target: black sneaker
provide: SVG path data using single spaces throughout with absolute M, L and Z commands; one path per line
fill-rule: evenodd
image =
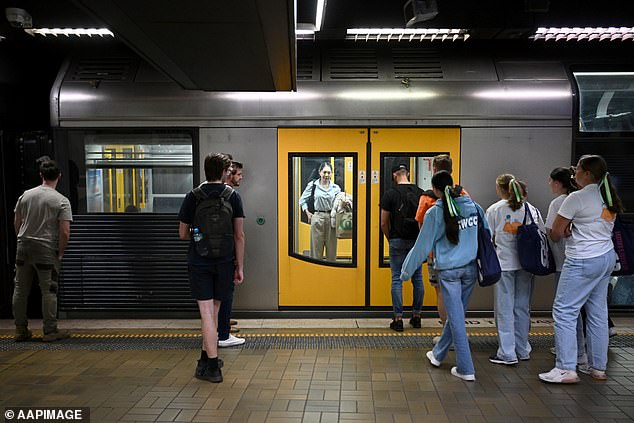
M 198 360 L 195 372 L 195 377 L 198 378 L 203 375 L 205 368 L 205 364 L 207 363 L 202 360 Z M 222 359 L 218 358 L 218 367 L 221 368 L 223 367 L 224 363 Z
M 518 363 L 518 359 L 512 360 L 508 360 L 501 358 L 494 354 L 495 355 L 490 356 L 489 359 L 490 362 L 495 364 L 510 365 L 514 365 Z
M 198 379 L 208 381 L 214 383 L 219 383 L 223 381 L 222 374 L 220 368 L 220 359 L 218 368 L 213 369 L 207 365 L 203 367 L 202 372 L 198 373 L 198 365 L 197 367 L 195 377 Z M 200 359 L 199 362 L 200 365 Z
M 412 327 L 415 328 L 421 328 L 421 317 L 419 316 L 413 316 L 410 320 L 409 322 Z
M 390 324 L 390 328 L 398 332 L 402 332 L 404 331 L 402 318 L 401 320 L 398 320 L 394 319 Z

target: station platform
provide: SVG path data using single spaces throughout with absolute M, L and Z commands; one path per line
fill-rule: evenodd
M 193 375 L 201 344 L 199 320 L 61 320 L 59 326 L 73 331 L 71 338 L 53 343 L 41 343 L 41 321 L 30 321 L 35 337 L 32 342 L 14 343 L 12 320 L 0 320 L 0 407 L 90 407 L 90 422 L 146 421 L 255 422 L 565 422 L 634 422 L 634 318 L 618 316 L 615 320 L 618 335 L 610 339 L 608 380 L 600 382 L 580 373 L 581 383 L 570 385 L 549 385 L 538 380 L 538 373 L 550 370 L 554 364 L 552 319 L 533 318 L 530 338 L 533 349 L 530 360 L 511 366 L 491 364 L 488 359 L 498 346 L 493 318 L 466 319 L 476 371 L 476 382 L 465 382 L 451 375 L 450 370 L 455 363 L 452 351 L 439 369 L 430 365 L 424 354 L 432 348 L 432 338 L 440 334 L 441 327 L 437 319 L 423 319 L 422 329 L 413 329 L 406 323 L 404 332 L 397 333 L 387 328 L 390 319 L 239 319 L 240 336 L 247 340 L 242 346 L 219 349 L 219 356 L 224 360 L 223 383 L 215 384 L 195 379 Z

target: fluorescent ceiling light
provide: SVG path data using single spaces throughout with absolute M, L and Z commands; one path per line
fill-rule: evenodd
M 573 72 L 574 77 L 575 76 L 634 76 L 634 72 Z
M 322 26 L 325 15 L 326 0 L 317 0 L 316 12 L 315 23 L 315 31 L 318 32 L 320 31 Z
M 433 41 L 437 40 L 442 41 L 448 40 L 453 41 L 459 40 L 466 41 L 470 36 L 467 29 L 447 29 L 425 28 L 353 28 L 347 30 L 347 35 L 345 39 L 359 41 L 378 41 L 382 40 L 393 41 Z
M 337 94 L 338 98 L 349 100 L 418 100 L 431 99 L 438 95 L 430 91 L 411 91 L 400 89 L 402 90 L 380 90 L 376 89 L 374 90 L 348 90 Z
M 634 27 L 571 27 L 552 27 L 550 28 L 540 27 L 534 34 L 529 37 L 536 41 L 540 40 L 547 41 L 592 41 L 596 40 L 603 41 L 607 40 L 612 41 L 621 41 L 634 40 Z
M 571 92 L 564 90 L 531 90 L 525 89 L 523 90 L 508 89 L 504 90 L 488 90 L 477 92 L 473 96 L 480 98 L 506 100 L 524 99 L 529 100 L 534 99 L 536 100 L 554 98 L 562 98 L 571 97 Z
M 109 30 L 105 28 L 27 28 L 23 30 L 34 37 L 36 34 L 44 36 L 51 35 L 56 36 L 65 35 L 66 37 L 75 36 L 81 37 L 82 36 L 98 36 L 102 37 L 107 36 L 114 37 L 114 34 Z

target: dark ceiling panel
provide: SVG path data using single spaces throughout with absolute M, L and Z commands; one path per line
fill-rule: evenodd
M 197 89 L 209 91 L 286 91 L 295 89 L 294 0 L 243 0 L 239 2 L 213 2 L 198 0 L 181 0 L 177 2 L 165 0 L 76 0 L 85 8 L 105 22 L 116 35 L 143 57 L 186 89 Z

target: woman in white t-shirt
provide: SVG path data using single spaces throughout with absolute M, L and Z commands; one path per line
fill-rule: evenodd
M 609 177 L 605 160 L 600 155 L 581 156 L 575 172 L 575 179 L 581 189 L 568 195 L 561 206 L 552 226 L 551 237 L 555 242 L 566 236 L 566 254 L 553 307 L 553 316 L 555 323 L 556 365 L 550 372 L 538 374 L 541 380 L 552 383 L 575 383 L 579 381 L 577 374 L 577 352 L 576 327 L 581 307 L 585 307 L 587 315 L 586 326 L 588 362 L 587 366 L 579 366 L 579 371 L 589 374 L 597 380 L 606 380 L 608 340 L 607 293 L 609 279 L 615 265 L 616 257 L 611 237 L 616 214 L 622 211 L 621 201 Z
M 530 326 L 530 304 L 533 288 L 534 275 L 522 269 L 519 259 L 517 248 L 517 228 L 523 224 L 525 216 L 525 209 L 524 205 L 526 193 L 525 184 L 517 180 L 513 175 L 505 174 L 496 177 L 496 191 L 501 200 L 490 206 L 486 212 L 486 217 L 493 234 L 493 239 L 503 275 L 494 288 L 494 307 L 499 346 L 497 352 L 490 357 L 489 361 L 496 364 L 511 365 L 517 364 L 519 360 L 530 360 L 531 347 L 528 338 Z M 539 211 L 528 203 L 529 209 L 536 223 L 543 229 L 543 222 Z

